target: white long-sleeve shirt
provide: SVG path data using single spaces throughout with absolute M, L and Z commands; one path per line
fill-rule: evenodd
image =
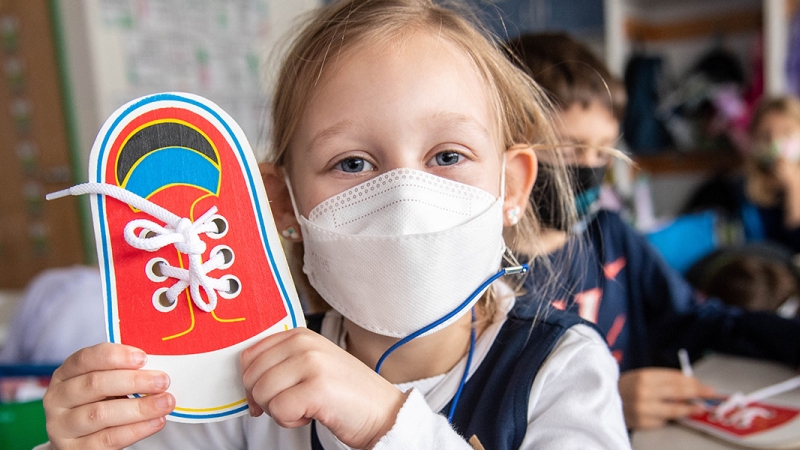
M 625 426 L 617 388 L 618 368 L 601 336 L 589 326 L 576 325 L 565 332 L 541 367 L 533 382 L 528 405 L 528 430 L 522 444 L 521 449 L 629 449 L 630 445 Z M 466 357 L 446 374 L 397 386 L 402 390 L 411 392 L 399 413 L 393 427 L 376 445 L 375 450 L 404 449 L 472 449 L 465 437 L 460 436 L 453 430 L 444 416 L 437 414 L 456 393 L 466 362 Z M 282 428 L 265 415 L 255 418 L 246 416 L 208 424 L 188 424 L 168 422 L 163 430 L 133 446 L 135 450 L 182 449 L 310 449 L 310 426 L 291 429 Z M 470 375 L 476 370 L 488 352 L 513 305 L 513 297 L 505 296 L 506 300 L 501 300 L 495 320 L 480 337 L 476 343 Z M 344 348 L 344 332 L 340 314 L 330 311 L 323 320 L 321 334 Z M 348 449 L 319 424 L 317 428 L 320 441 L 327 450 Z M 43 446 L 36 450 L 44 450 L 49 447 Z

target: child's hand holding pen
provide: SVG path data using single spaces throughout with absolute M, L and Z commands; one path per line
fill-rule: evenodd
M 625 372 L 620 376 L 619 385 L 627 427 L 634 429 L 655 428 L 665 425 L 668 421 L 682 418 L 703 411 L 704 399 L 712 399 L 717 397 L 714 389 L 701 383 L 693 375 L 686 353 L 679 357 L 682 361 L 682 370 L 663 368 L 644 368 Z

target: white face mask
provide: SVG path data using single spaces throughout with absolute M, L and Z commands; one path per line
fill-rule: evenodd
M 307 219 L 297 214 L 303 235 L 305 252 L 304 269 L 312 285 L 331 306 L 358 326 L 381 335 L 402 338 L 440 319 L 458 307 L 483 282 L 498 271 L 505 246 L 502 236 L 503 220 L 502 212 L 503 196 L 496 197 L 483 190 L 412 169 L 395 169 L 330 198 L 314 208 Z M 480 296 L 475 296 L 475 300 L 450 319 L 428 332 L 434 332 L 449 325 L 465 313 Z

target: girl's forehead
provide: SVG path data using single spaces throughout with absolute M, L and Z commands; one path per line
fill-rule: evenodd
M 303 112 L 293 140 L 292 148 L 302 148 L 312 152 L 318 135 L 345 134 L 360 127 L 374 134 L 401 131 L 416 133 L 421 129 L 459 129 L 453 125 L 470 123 L 469 129 L 485 135 L 496 149 L 503 148 L 491 88 L 468 53 L 450 40 L 424 31 L 420 31 L 400 36 L 352 45 L 329 59 Z
M 419 30 L 411 32 L 396 33 L 374 40 L 361 40 L 345 46 L 335 55 L 328 55 L 328 61 L 319 74 L 318 88 L 323 89 L 331 82 L 341 82 L 343 78 L 353 79 L 370 78 L 381 78 L 383 82 L 399 81 L 392 73 L 402 73 L 409 76 L 421 74 L 432 75 L 427 69 L 435 66 L 437 71 L 447 71 L 452 78 L 453 82 L 466 83 L 479 87 L 473 95 L 486 95 L 489 86 L 469 53 L 456 43 L 444 36 L 437 36 L 425 30 Z

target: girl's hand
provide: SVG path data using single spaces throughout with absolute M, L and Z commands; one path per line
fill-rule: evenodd
M 119 449 L 130 445 L 153 434 L 164 427 L 166 415 L 172 411 L 175 405 L 174 397 L 165 391 L 169 384 L 169 377 L 162 372 L 139 370 L 146 361 L 145 353 L 135 348 L 118 344 L 102 343 L 79 351 L 70 356 L 54 373 L 43 400 L 47 424 L 47 430 L 52 446 L 60 450 L 75 449 Z M 151 394 L 141 398 L 124 398 L 132 393 Z
M 678 419 L 703 411 L 703 406 L 695 403 L 697 399 L 714 398 L 716 395 L 713 389 L 700 383 L 696 378 L 684 376 L 679 370 L 662 368 L 645 368 L 625 372 L 620 376 L 619 387 L 626 424 L 628 428 L 635 429 L 656 428 L 665 425 L 667 421 Z
M 243 352 L 241 360 L 244 381 L 251 415 L 257 416 L 266 411 L 280 426 L 291 428 L 303 426 L 315 419 L 328 428 L 340 441 L 353 448 L 370 448 L 393 427 L 398 412 L 405 401 L 406 395 L 357 359 L 320 335 L 305 328 L 297 328 L 270 336 Z

